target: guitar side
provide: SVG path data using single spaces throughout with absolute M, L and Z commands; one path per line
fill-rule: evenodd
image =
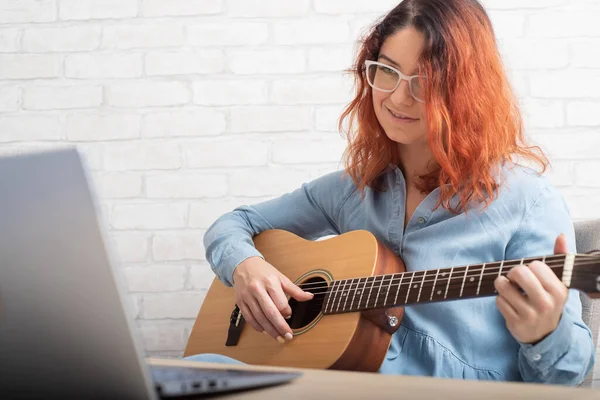
M 320 313 L 308 323 L 292 325 L 295 338 L 282 344 L 256 331 L 248 323 L 243 329 L 236 346 L 225 346 L 230 322 L 230 317 L 235 305 L 234 291 L 215 278 L 200 309 L 185 349 L 184 356 L 205 353 L 215 353 L 225 355 L 250 364 L 301 367 L 307 368 L 356 370 L 374 372 L 378 370 L 388 349 L 393 331 L 387 324 L 387 316 L 394 316 L 401 320 L 403 313 L 403 308 L 355 313 L 324 315 Z M 295 283 L 304 282 L 308 279 L 328 281 L 400 272 L 404 272 L 404 264 L 392 251 L 377 241 L 373 235 L 366 231 L 354 231 L 322 241 L 307 241 L 289 232 L 280 230 L 268 230 L 255 237 L 253 242 L 265 259 Z

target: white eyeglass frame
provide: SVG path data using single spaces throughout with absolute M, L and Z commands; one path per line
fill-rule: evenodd
M 412 90 L 411 81 L 414 79 L 423 78 L 427 78 L 423 75 L 415 75 L 409 76 L 405 75 L 397 69 L 387 64 L 376 61 L 366 60 L 365 63 L 365 71 L 368 83 L 375 90 L 387 93 L 391 93 L 397 90 L 402 81 L 405 80 L 408 82 L 411 95 L 417 102 L 425 103 L 425 101 L 415 96 Z M 379 65 L 390 69 L 398 74 L 400 78 L 394 88 L 390 90 L 386 90 L 375 87 L 369 75 L 369 67 L 372 65 Z

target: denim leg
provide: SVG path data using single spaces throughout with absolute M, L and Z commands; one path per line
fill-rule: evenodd
M 223 355 L 210 353 L 202 353 L 204 354 L 199 354 L 186 357 L 182 359 L 187 361 L 208 362 L 217 363 L 232 364 L 241 364 L 243 365 L 246 364 L 240 361 Z

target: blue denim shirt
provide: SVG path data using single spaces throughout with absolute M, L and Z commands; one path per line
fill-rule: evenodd
M 261 256 L 253 245 L 252 236 L 268 229 L 284 229 L 310 240 L 360 229 L 368 230 L 403 259 L 408 271 L 443 268 L 553 254 L 555 240 L 560 233 L 565 233 L 570 253 L 576 251 L 573 225 L 566 205 L 560 193 L 542 176 L 525 167 L 505 168 L 501 171 L 505 178 L 497 197 L 485 211 L 481 204 L 468 207 L 467 213 L 453 214 L 442 207 L 434 208 L 439 198 L 439 188 L 430 193 L 417 208 L 404 230 L 406 188 L 403 174 L 397 166 L 390 166 L 383 175 L 388 189 L 380 193 L 367 187 L 363 200 L 350 177 L 335 172 L 304 184 L 299 189 L 275 199 L 250 206 L 242 206 L 220 217 L 209 229 L 204 238 L 207 259 L 220 280 L 231 287 L 234 268 L 249 256 Z M 578 291 L 571 290 L 557 329 L 536 345 L 519 343 L 506 328 L 504 319 L 495 305 L 495 297 L 451 301 L 407 306 L 400 328 L 394 335 L 385 359 L 380 368 L 381 373 L 473 379 L 539 382 L 559 384 L 579 384 L 594 364 L 594 349 L 591 333 L 581 319 L 581 305 Z

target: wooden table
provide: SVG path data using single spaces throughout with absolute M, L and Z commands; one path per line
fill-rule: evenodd
M 289 383 L 278 386 L 219 396 L 218 399 L 237 399 L 284 400 L 301 399 L 305 400 L 316 399 L 369 399 L 373 400 L 388 399 L 408 399 L 412 400 L 433 399 L 461 400 L 465 399 L 504 400 L 528 399 L 561 400 L 573 399 L 584 400 L 600 400 L 600 389 L 576 388 L 553 385 L 474 381 L 421 377 L 381 375 L 382 374 L 322 370 L 269 367 L 191 362 L 190 361 L 149 358 L 148 363 L 156 365 L 205 366 L 217 368 L 261 370 L 294 371 L 302 372 L 303 376 Z

